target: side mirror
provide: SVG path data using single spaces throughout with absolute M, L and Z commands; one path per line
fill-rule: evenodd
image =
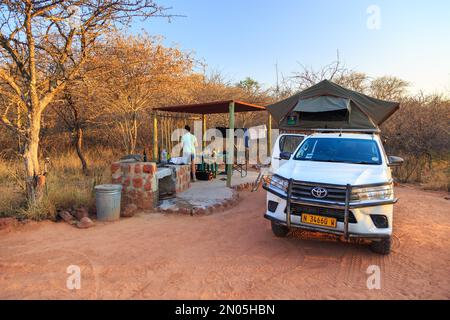
M 281 152 L 279 158 L 282 160 L 289 160 L 291 157 L 292 153 L 288 152 Z
M 395 156 L 388 156 L 388 166 L 401 166 L 403 164 L 404 160 L 403 158 Z

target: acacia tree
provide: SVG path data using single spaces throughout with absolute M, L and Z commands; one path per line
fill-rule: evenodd
M 145 35 L 136 37 L 116 34 L 107 41 L 104 47 L 104 51 L 101 55 L 103 61 L 99 63 L 104 71 L 99 78 L 102 85 L 98 87 L 97 96 L 105 108 L 104 121 L 111 130 L 112 135 L 118 134 L 117 138 L 121 141 L 125 151 L 129 154 L 135 153 L 139 135 L 139 129 L 143 122 L 142 119 L 152 107 L 164 104 L 167 100 L 167 96 L 172 96 L 180 86 L 188 85 L 184 80 L 192 74 L 193 61 L 189 54 L 175 48 L 169 48 L 162 46 L 156 38 Z
M 369 90 L 371 95 L 379 99 L 390 100 L 400 100 L 405 97 L 409 83 L 399 78 L 391 76 L 382 76 L 371 81 Z
M 51 104 L 51 110 L 55 112 L 59 120 L 59 125 L 70 133 L 70 141 L 80 161 L 82 170 L 85 175 L 89 175 L 88 164 L 83 151 L 83 142 L 84 132 L 86 128 L 91 127 L 96 124 L 97 120 L 102 114 L 103 108 L 102 104 L 98 104 L 95 97 L 95 88 L 98 84 L 94 76 L 83 70 L 83 77 L 69 83 L 64 90 L 60 98 Z
M 337 60 L 316 70 L 310 67 L 302 66 L 300 71 L 293 72 L 293 74 L 288 81 L 285 81 L 285 86 L 293 86 L 294 91 L 306 89 L 314 85 L 323 80 L 329 80 L 347 88 L 360 92 L 366 92 L 368 88 L 368 84 L 369 80 L 368 76 L 364 73 L 354 71 L 347 68 L 341 63 L 338 55 Z M 291 94 L 293 93 L 292 87 L 291 90 L 286 90 Z
M 120 24 L 128 24 L 133 17 L 141 17 L 164 16 L 167 9 L 160 6 L 151 0 L 0 0 L 0 79 L 8 88 L 1 93 L 9 98 L 10 103 L 5 104 L 0 117 L 0 122 L 23 140 L 23 147 L 21 151 L 25 165 L 27 199 L 31 205 L 40 201 L 45 180 L 40 170 L 38 153 L 42 114 L 46 108 L 66 86 L 68 82 L 76 77 L 89 56 L 92 48 L 98 43 L 104 33 Z M 20 124 L 11 119 L 13 104 L 24 115 Z
M 269 95 L 267 90 L 262 89 L 260 83 L 250 77 L 246 77 L 246 78 L 235 85 L 239 89 L 240 93 L 239 99 L 248 102 L 256 104 L 265 105 L 271 102 Z M 260 112 L 244 112 L 242 113 L 237 113 L 236 116 L 239 121 L 239 125 L 246 128 L 253 124 L 260 122 L 265 122 L 265 118 L 263 119 L 260 117 L 267 117 L 267 115 Z

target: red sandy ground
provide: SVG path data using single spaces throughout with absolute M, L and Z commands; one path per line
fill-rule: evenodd
M 422 191 L 414 187 L 406 186 L 396 188 L 400 201 L 396 207 L 393 252 L 388 256 L 375 255 L 366 246 L 319 239 L 298 232 L 285 239 L 278 239 L 272 235 L 269 222 L 262 217 L 265 204 L 265 191 L 242 193 L 239 205 L 225 212 L 202 217 L 177 215 L 143 214 L 114 223 L 97 225 L 92 229 L 80 230 L 63 223 L 48 222 L 25 226 L 10 232 L 0 231 L 0 298 L 7 299 L 19 298 L 32 299 L 78 299 L 82 298 L 97 299 L 248 299 L 343 299 L 367 299 L 450 298 L 450 202 L 443 198 L 448 194 Z M 81 290 L 66 289 L 67 268 L 70 264 L 81 266 Z M 366 270 L 369 265 L 378 265 L 381 270 L 381 290 L 368 290 L 366 286 L 367 277 Z

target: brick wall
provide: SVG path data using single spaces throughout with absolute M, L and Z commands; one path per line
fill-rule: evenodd
M 133 203 L 140 209 L 151 209 L 158 205 L 158 181 L 155 175 L 156 169 L 156 163 L 152 162 L 122 162 L 115 162 L 111 165 L 112 181 L 113 184 L 122 184 L 122 209 L 126 204 Z
M 175 189 L 176 193 L 182 192 L 190 187 L 191 179 L 191 170 L 190 165 L 169 165 L 169 167 L 173 168 L 174 171 L 175 169 L 176 185 Z

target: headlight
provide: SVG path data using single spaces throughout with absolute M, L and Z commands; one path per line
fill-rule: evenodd
M 275 175 L 273 175 L 270 181 L 270 187 L 279 189 L 285 192 L 287 192 L 289 182 L 288 181 L 288 180 L 282 177 Z
M 375 187 L 363 188 L 353 189 L 351 199 L 353 201 L 360 201 L 383 200 L 392 200 L 394 196 L 393 189 L 393 184 L 381 186 Z

